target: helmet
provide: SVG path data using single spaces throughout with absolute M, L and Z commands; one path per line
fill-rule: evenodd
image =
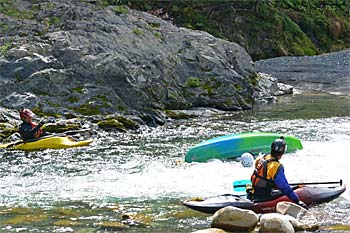
M 249 167 L 253 166 L 254 158 L 251 153 L 245 152 L 247 153 L 243 153 L 241 156 L 241 164 L 245 167 Z
M 282 136 L 278 139 L 274 140 L 272 144 L 271 145 L 271 153 L 274 154 L 280 154 L 285 152 L 287 147 L 286 144 L 286 143 L 283 136 Z
M 23 107 L 20 111 L 20 117 L 22 120 L 26 117 L 28 117 L 32 118 L 35 114 L 29 109 L 23 109 Z

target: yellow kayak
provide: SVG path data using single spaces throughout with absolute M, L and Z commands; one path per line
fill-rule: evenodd
M 73 141 L 70 137 L 66 136 L 52 136 L 48 137 L 44 137 L 34 141 L 29 141 L 25 142 L 21 140 L 11 143 L 4 144 L 0 144 L 0 148 L 16 149 L 21 150 L 28 150 L 49 149 L 61 149 L 75 147 L 86 146 L 90 144 L 93 140 Z

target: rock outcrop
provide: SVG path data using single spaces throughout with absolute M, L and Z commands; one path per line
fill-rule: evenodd
M 193 107 L 211 107 L 223 110 L 239 110 L 251 108 L 261 89 L 258 85 L 259 77 L 255 71 L 254 64 L 245 50 L 237 44 L 216 38 L 205 32 L 176 27 L 170 23 L 147 13 L 130 9 L 124 6 L 114 6 L 102 7 L 92 3 L 80 1 L 55 1 L 35 2 L 28 0 L 12 1 L 12 6 L 21 14 L 31 12 L 24 18 L 0 14 L 1 27 L 0 82 L 0 106 L 10 109 L 17 109 L 22 106 L 38 110 L 47 115 L 75 116 L 80 115 L 119 114 L 137 116 L 146 123 L 160 123 L 165 120 L 162 111 L 169 109 L 189 109 Z

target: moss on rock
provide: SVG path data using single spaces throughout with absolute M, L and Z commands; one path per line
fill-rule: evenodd
M 4 139 L 8 137 L 14 133 L 18 132 L 18 128 L 16 127 L 14 127 L 8 124 L 0 123 L 0 139 Z
M 195 116 L 187 114 L 183 112 L 169 110 L 165 110 L 165 113 L 168 118 L 175 119 L 187 119 L 192 118 Z
M 106 119 L 108 120 L 103 120 L 98 122 L 97 124 L 99 127 L 100 128 L 107 131 L 117 131 L 126 132 L 126 128 L 122 123 L 115 119 Z
M 53 225 L 57 226 L 68 227 L 76 226 L 80 226 L 83 224 L 75 221 L 74 221 L 63 219 L 65 220 L 60 220 L 53 223 Z
M 95 115 L 97 115 L 101 113 L 100 106 L 94 104 L 94 102 L 86 102 L 86 103 L 81 105 L 81 106 L 77 108 L 73 108 L 73 110 L 81 114 L 90 116 Z
M 46 213 L 42 212 L 34 212 L 36 213 L 32 213 L 23 215 L 17 215 L 13 218 L 3 221 L 2 224 L 14 225 L 26 223 L 39 222 L 46 220 L 48 217 L 48 215 Z
M 81 128 L 80 124 L 49 124 L 45 125 L 45 131 L 53 133 L 60 133 L 72 130 L 76 130 L 81 129 Z
M 134 121 L 123 116 L 110 116 L 105 119 L 97 122 L 97 124 L 99 127 L 100 128 L 109 131 L 117 131 L 126 132 L 127 129 L 135 130 L 135 129 L 139 128 L 139 125 Z
M 108 230 L 117 231 L 124 230 L 129 228 L 130 227 L 126 225 L 119 222 L 99 222 L 101 223 L 96 223 L 95 226 L 101 228 L 99 229 Z

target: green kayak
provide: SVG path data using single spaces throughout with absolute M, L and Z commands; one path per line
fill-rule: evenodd
M 258 132 L 251 132 L 249 133 L 244 133 L 227 135 L 219 137 L 204 141 L 193 147 L 188 151 L 185 157 L 185 162 L 205 162 L 211 159 L 226 159 L 238 157 L 247 152 L 251 153 L 255 155 L 259 153 L 270 153 L 271 143 L 276 139 L 284 136 L 287 145 L 287 149 L 286 153 L 294 152 L 303 148 L 301 141 L 297 138 L 293 136 L 289 135 L 285 135 L 272 133 Z

